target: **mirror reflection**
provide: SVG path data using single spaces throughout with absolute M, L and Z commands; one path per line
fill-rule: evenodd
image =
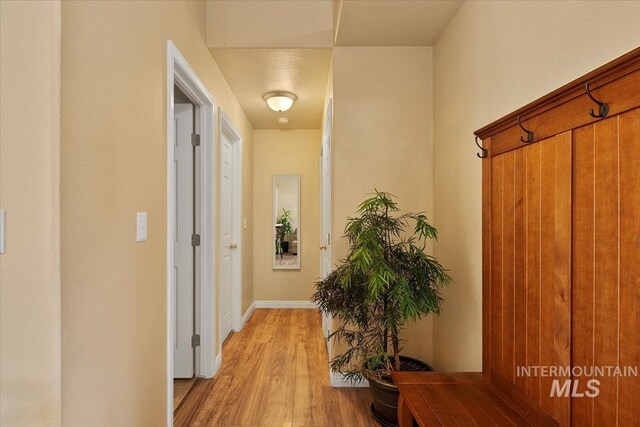
M 300 263 L 300 175 L 273 175 L 273 239 L 274 243 L 273 258 L 273 269 L 300 269 Z

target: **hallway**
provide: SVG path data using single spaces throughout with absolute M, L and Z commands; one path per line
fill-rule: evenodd
M 241 332 L 233 334 L 223 348 L 223 363 L 216 378 L 209 380 L 199 379 L 174 413 L 175 426 L 198 425 L 225 426 L 376 426 L 369 413 L 370 394 L 368 388 L 332 388 L 329 384 L 326 345 L 321 330 L 321 318 L 318 311 L 309 309 L 256 309 Z

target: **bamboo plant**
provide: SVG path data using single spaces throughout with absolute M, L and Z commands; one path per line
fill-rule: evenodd
M 435 258 L 425 252 L 428 241 L 437 238 L 437 231 L 428 221 L 424 213 L 401 213 L 391 194 L 375 190 L 374 194 L 359 205 L 356 217 L 348 218 L 344 236 L 349 244 L 348 255 L 335 270 L 324 279 L 317 282 L 312 300 L 322 309 L 340 321 L 341 325 L 328 338 L 346 343 L 346 350 L 332 359 L 330 363 L 332 369 L 340 372 L 353 381 L 359 380 L 365 370 L 376 375 L 380 379 L 389 378 L 390 371 L 401 369 L 401 333 L 408 321 L 418 319 L 431 313 L 439 313 L 442 300 L 440 293 L 441 288 L 452 281 L 446 271 Z

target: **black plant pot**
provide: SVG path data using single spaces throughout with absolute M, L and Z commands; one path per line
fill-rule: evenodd
M 373 398 L 373 402 L 371 406 L 371 412 L 374 419 L 383 426 L 388 427 L 394 427 L 398 426 L 397 409 L 399 394 L 397 387 L 393 384 L 379 379 L 365 371 L 364 377 L 368 380 L 371 393 Z M 410 362 L 423 368 L 422 371 L 434 371 L 431 366 L 419 360 L 410 357 L 400 356 L 401 362 Z
M 281 245 L 282 251 L 283 253 L 287 253 L 289 248 L 289 242 L 287 241 L 283 241 L 282 243 L 281 241 Z

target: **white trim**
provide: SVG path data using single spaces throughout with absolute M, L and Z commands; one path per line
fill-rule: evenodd
M 354 384 L 345 378 L 344 374 L 340 373 L 340 372 L 329 369 L 330 383 L 332 387 L 337 388 L 358 388 L 369 387 L 368 381 L 364 378 Z
M 331 272 L 332 266 L 332 198 L 332 141 L 333 105 L 332 98 L 328 99 L 323 130 L 322 143 L 320 153 L 321 158 L 320 165 L 320 230 L 320 245 L 326 245 L 325 251 L 320 251 L 320 277 L 324 279 Z M 327 351 L 330 358 L 333 346 L 329 338 L 331 331 L 332 316 L 328 313 L 322 312 L 322 323 L 323 335 L 327 340 Z M 324 165 L 325 149 L 328 150 L 329 161 L 327 166 L 329 171 L 328 178 L 328 182 L 325 182 L 324 173 Z M 329 271 L 324 271 L 325 267 L 325 255 L 328 259 L 329 263 Z M 327 212 L 325 203 L 329 208 Z
M 222 108 L 219 108 L 219 141 L 222 141 L 221 136 L 223 132 L 232 143 L 232 150 L 234 170 L 232 197 L 232 240 L 237 244 L 237 248 L 231 252 L 232 260 L 232 278 L 234 278 L 231 288 L 231 314 L 232 330 L 239 331 L 243 328 L 242 315 L 242 265 L 243 261 L 242 252 L 242 225 L 243 221 L 242 214 L 243 185 L 242 180 L 242 153 L 243 145 L 242 136 L 225 113 Z M 219 344 L 219 351 L 221 351 L 222 341 Z M 223 322 L 219 322 L 220 329 Z M 218 179 L 221 185 L 222 180 Z M 221 335 L 221 330 L 217 332 Z
M 196 375 L 211 379 L 216 371 L 215 343 L 216 333 L 214 326 L 215 312 L 214 272 L 215 268 L 215 214 L 213 201 L 216 197 L 216 190 L 213 184 L 216 170 L 216 152 L 214 143 L 215 127 L 214 121 L 215 101 L 206 88 L 170 39 L 167 43 L 167 202 L 167 256 L 166 260 L 167 322 L 167 388 L 166 405 L 168 426 L 173 426 L 173 323 L 175 315 L 174 310 L 172 283 L 173 273 L 173 237 L 175 233 L 175 217 L 174 122 L 174 85 L 179 86 L 195 105 L 198 111 L 197 122 L 201 136 L 200 169 L 202 173 L 200 177 L 200 225 L 201 244 L 200 248 L 199 305 L 196 309 L 197 320 L 196 331 L 201 337 L 201 345 L 196 352 Z
M 255 306 L 255 302 L 252 302 L 252 303 L 245 312 L 243 316 L 242 316 L 240 328 L 237 332 L 241 331 L 248 320 L 249 320 L 253 313 Z
M 214 365 L 213 374 L 214 376 L 217 375 L 222 363 L 222 353 L 220 353 L 216 356 Z
M 317 305 L 311 301 L 301 301 L 254 301 L 255 308 L 266 308 L 289 309 L 317 309 Z

